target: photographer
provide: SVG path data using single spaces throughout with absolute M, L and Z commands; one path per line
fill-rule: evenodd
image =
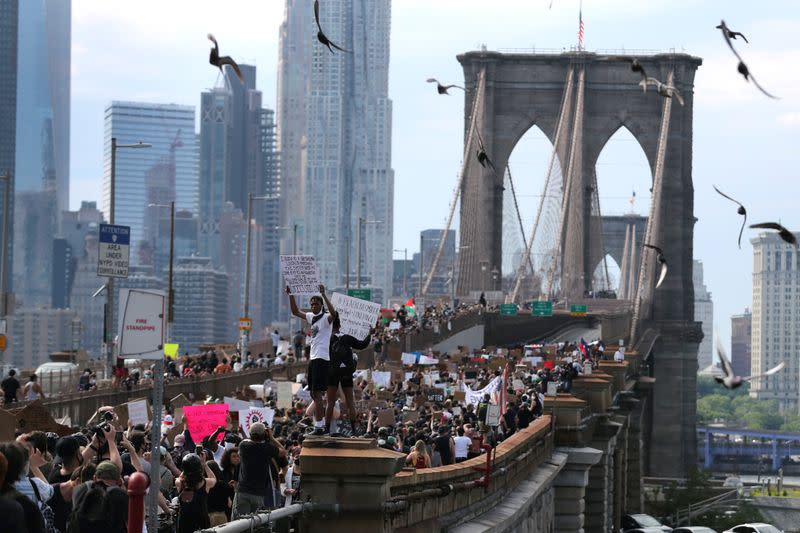
M 286 466 L 286 451 L 273 436 L 270 430 L 260 423 L 254 423 L 250 429 L 250 438 L 242 441 L 239 448 L 240 460 L 240 468 L 239 481 L 234 498 L 232 516 L 233 521 L 241 516 L 251 514 L 259 509 L 276 507 L 278 500 L 275 493 L 279 482 L 277 475 L 277 470 Z

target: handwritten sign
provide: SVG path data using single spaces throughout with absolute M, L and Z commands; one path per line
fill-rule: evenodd
M 440 403 L 444 402 L 445 396 L 444 392 L 440 389 L 433 388 L 433 389 L 425 389 L 425 395 L 428 402 L 436 402 Z
M 372 382 L 378 387 L 384 387 L 388 388 L 390 385 L 391 376 L 391 372 L 381 371 L 372 371 Z
M 128 413 L 128 418 L 134 426 L 140 424 L 146 425 L 149 421 L 147 400 L 137 400 L 127 403 Z
M 292 295 L 314 295 L 319 293 L 320 278 L 316 263 L 314 256 L 308 255 L 281 255 L 280 260 L 281 270 L 285 284 L 290 287 Z
M 253 424 L 257 423 L 261 423 L 268 427 L 271 427 L 274 418 L 275 412 L 272 408 L 262 408 L 250 407 L 249 409 L 238 411 L 239 424 L 248 438 L 250 435 L 250 429 Z
M 226 426 L 226 418 L 229 411 L 229 405 L 225 404 L 209 404 L 207 405 L 200 405 L 186 406 L 183 408 L 187 426 L 193 441 L 199 443 L 204 438 L 210 435 L 220 426 Z M 223 436 L 221 433 L 218 438 L 221 440 Z
M 290 409 L 292 406 L 293 386 L 294 384 L 290 382 L 277 382 L 277 407 L 281 409 Z
M 490 426 L 495 427 L 499 425 L 501 407 L 498 405 L 489 404 L 487 408 L 486 417 L 486 425 Z
M 380 313 L 381 308 L 381 304 L 348 296 L 338 293 L 333 293 L 332 298 L 332 303 L 340 317 L 341 325 L 340 331 L 344 334 L 348 334 L 359 340 L 366 338 L 371 328 L 375 325 Z

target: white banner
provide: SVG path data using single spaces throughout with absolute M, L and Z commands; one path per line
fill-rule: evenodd
M 348 296 L 338 293 L 333 293 L 331 302 L 339 316 L 341 324 L 340 332 L 349 335 L 361 341 L 366 338 L 370 330 L 376 323 L 380 313 L 381 306 L 380 304 Z
M 277 382 L 277 407 L 283 409 L 290 409 L 292 406 L 292 397 L 293 395 L 292 390 L 293 382 Z
M 146 425 L 149 421 L 148 409 L 146 400 L 139 400 L 127 403 L 128 413 L 128 418 L 134 426 L 140 424 Z
M 481 390 L 475 391 L 471 390 L 467 385 L 462 383 L 462 390 L 465 394 L 465 402 L 470 403 L 476 406 L 481 402 L 485 394 L 491 395 L 498 390 L 502 383 L 502 376 L 497 376 Z
M 119 323 L 120 325 L 119 334 L 118 358 L 156 359 L 163 359 L 165 307 L 165 291 L 134 289 L 120 289 Z
M 289 286 L 293 295 L 314 295 L 319 294 L 320 277 L 314 256 L 308 255 L 280 255 L 280 261 L 281 271 L 285 285 Z
M 246 410 L 239 410 L 239 424 L 248 438 L 250 435 L 250 427 L 256 423 L 261 423 L 268 427 L 272 427 L 275 411 L 270 408 L 261 408 L 251 407 Z

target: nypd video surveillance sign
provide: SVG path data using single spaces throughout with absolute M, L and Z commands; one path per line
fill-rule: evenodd
M 128 278 L 130 251 L 130 227 L 118 225 L 100 224 L 99 233 L 99 249 L 97 275 L 101 277 L 109 277 Z

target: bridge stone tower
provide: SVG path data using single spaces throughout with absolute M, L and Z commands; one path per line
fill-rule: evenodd
M 630 56 L 606 56 L 585 52 L 567 52 L 559 54 L 506 54 L 478 50 L 457 56 L 465 72 L 465 131 L 468 139 L 473 109 L 476 116 L 476 129 L 497 171 L 467 163 L 461 189 L 460 224 L 460 245 L 466 249 L 460 258 L 459 295 L 486 288 L 499 291 L 502 280 L 489 274 L 502 263 L 503 171 L 516 144 L 528 129 L 536 124 L 555 146 L 561 169 L 572 168 L 571 200 L 565 210 L 569 214 L 561 241 L 562 289 L 572 299 L 590 287 L 592 273 L 603 252 L 597 249 L 599 219 L 592 212 L 592 198 L 596 193 L 595 164 L 608 139 L 621 127 L 626 127 L 638 141 L 654 174 L 657 161 L 664 100 L 652 88 L 644 93 L 638 84 L 639 75 L 630 70 Z M 678 475 L 696 464 L 696 394 L 697 348 L 703 333 L 694 321 L 692 272 L 694 215 L 693 210 L 692 154 L 693 80 L 702 59 L 684 54 L 661 54 L 637 57 L 650 76 L 666 81 L 672 71 L 674 82 L 686 102 L 683 107 L 674 101 L 670 112 L 658 213 L 653 214 L 660 222 L 653 237 L 669 259 L 669 276 L 656 292 L 638 330 L 650 330 L 655 343 L 653 421 L 649 470 L 652 475 Z M 563 102 L 568 96 L 573 103 L 568 109 L 574 119 L 558 131 Z M 483 92 L 474 107 L 482 75 Z M 476 159 L 473 150 L 466 157 Z

